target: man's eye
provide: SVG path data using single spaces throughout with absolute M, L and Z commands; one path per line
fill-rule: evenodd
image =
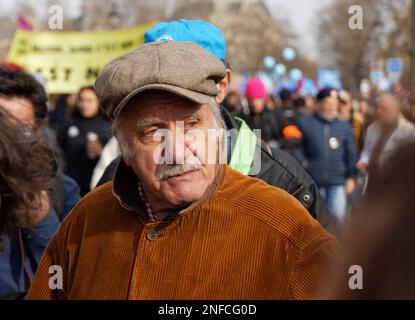
M 197 127 L 198 122 L 196 121 L 188 121 L 187 123 L 186 121 L 185 127 L 188 128 L 193 128 Z
M 152 128 L 150 129 L 144 130 L 142 134 L 145 136 L 152 136 L 157 132 L 158 128 Z

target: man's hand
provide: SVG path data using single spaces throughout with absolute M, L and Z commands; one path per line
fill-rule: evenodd
M 366 173 L 368 166 L 368 164 L 366 162 L 360 161 L 358 163 L 357 161 L 356 167 L 358 170 L 364 173 Z
M 356 183 L 355 185 L 355 180 L 351 178 L 347 178 L 349 179 L 346 179 L 345 184 L 345 190 L 346 194 L 351 194 L 355 189 Z
M 87 141 L 86 146 L 86 151 L 88 155 L 91 155 L 96 158 L 100 157 L 102 152 L 103 148 L 100 142 L 98 141 Z

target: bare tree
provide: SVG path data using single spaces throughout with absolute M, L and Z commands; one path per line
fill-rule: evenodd
M 408 62 L 408 30 L 408 0 L 397 0 L 393 1 L 383 0 L 337 0 L 321 11 L 319 16 L 320 20 L 318 29 L 321 36 L 319 46 L 322 58 L 328 65 L 340 68 L 343 84 L 350 89 L 357 92 L 361 79 L 369 77 L 370 68 L 383 67 L 387 58 L 396 57 Z M 351 5 L 360 5 L 363 9 L 363 29 L 350 30 L 348 23 L 350 16 L 348 10 Z
M 133 0 L 83 0 L 81 9 L 82 13 L 79 22 L 79 28 L 82 30 L 104 30 L 124 27 L 128 27 L 144 23 L 161 20 L 165 19 L 167 14 L 166 6 L 170 0 L 137 1 Z

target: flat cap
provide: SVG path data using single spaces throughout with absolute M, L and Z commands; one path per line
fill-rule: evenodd
M 168 41 L 150 43 L 142 45 L 136 49 L 117 58 L 105 66 L 98 75 L 95 83 L 95 87 L 102 106 L 109 118 L 114 119 L 131 98 L 141 92 L 152 89 L 165 90 L 189 99 L 199 104 L 207 104 L 211 97 L 215 97 L 219 93 L 215 84 L 226 76 L 226 70 L 223 62 L 215 56 L 196 44 L 189 42 L 182 42 Z

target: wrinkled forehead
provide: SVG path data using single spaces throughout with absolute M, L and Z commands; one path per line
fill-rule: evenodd
M 204 106 L 185 98 L 165 91 L 153 90 L 149 90 L 132 98 L 129 102 L 123 109 L 120 114 L 119 117 L 126 119 L 135 119 L 133 120 L 150 118 L 164 120 L 179 120 L 194 114 L 203 115 Z

